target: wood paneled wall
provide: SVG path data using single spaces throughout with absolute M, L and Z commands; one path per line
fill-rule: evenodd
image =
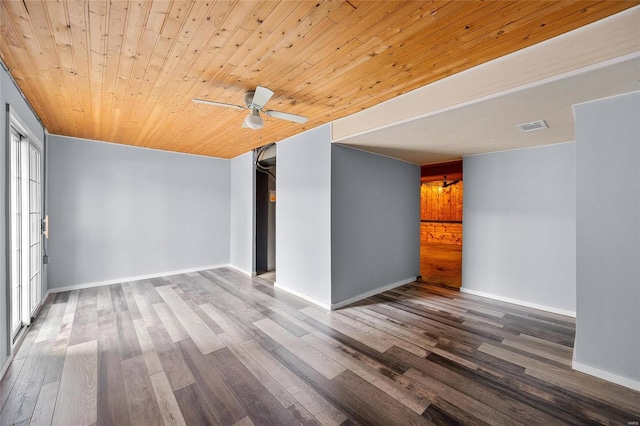
M 433 182 L 424 182 L 421 186 L 421 221 L 433 221 L 462 222 L 463 185 L 462 181 L 454 185 L 442 188 L 443 181 L 437 181 Z
M 462 245 L 462 214 L 463 192 L 463 182 L 443 188 L 443 181 L 434 181 L 432 182 L 423 182 L 421 186 L 421 243 L 434 243 L 454 245 Z

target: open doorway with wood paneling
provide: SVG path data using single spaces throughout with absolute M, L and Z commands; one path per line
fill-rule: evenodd
M 255 261 L 256 275 L 268 281 L 275 282 L 276 276 L 276 241 L 275 237 L 276 215 L 276 210 L 275 206 L 276 198 L 276 144 L 270 144 L 256 149 L 255 160 L 256 185 L 255 202 L 255 232 Z
M 454 288 L 460 288 L 462 281 L 462 216 L 463 194 L 462 161 L 422 166 L 421 189 L 421 231 L 420 271 L 423 281 Z

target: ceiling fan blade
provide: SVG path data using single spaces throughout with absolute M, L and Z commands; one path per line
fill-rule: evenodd
M 192 99 L 193 102 L 198 103 L 217 106 L 233 108 L 239 110 L 244 110 L 247 108 L 238 105 L 222 103 L 208 100 L 200 99 L 194 99 L 196 98 Z
M 297 123 L 303 124 L 307 122 L 307 118 L 303 116 L 288 113 L 270 110 L 263 112 L 269 116 L 286 120 Z
M 261 86 L 257 86 L 253 98 L 252 104 L 252 108 L 262 109 L 269 100 L 273 96 L 274 92 L 267 88 Z

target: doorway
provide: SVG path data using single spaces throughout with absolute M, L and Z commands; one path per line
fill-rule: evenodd
M 256 238 L 255 246 L 256 275 L 271 282 L 275 282 L 276 274 L 276 202 L 276 144 L 270 144 L 256 149 L 255 162 L 255 176 L 256 180 L 255 207 Z
M 421 190 L 421 224 L 420 273 L 423 281 L 452 288 L 460 288 L 462 283 L 462 217 L 463 195 L 462 162 L 457 162 L 432 165 L 422 167 Z
M 41 304 L 42 292 L 42 167 L 42 144 L 28 132 L 26 128 L 16 116 L 9 114 L 8 127 L 9 127 L 7 149 L 8 158 L 9 214 L 7 220 L 8 238 L 10 246 L 8 264 L 9 335 L 12 345 L 16 343 L 22 330 L 30 324 Z

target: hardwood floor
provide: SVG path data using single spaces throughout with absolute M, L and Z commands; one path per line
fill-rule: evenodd
M 225 268 L 201 272 L 50 295 L 0 385 L 0 424 L 124 425 L 379 424 L 468 424 L 472 425 L 635 424 L 640 418 L 640 393 L 571 370 L 574 319 L 417 283 L 409 284 L 329 313 L 274 288 L 272 284 Z
M 462 281 L 462 246 L 458 245 L 422 242 L 420 250 L 420 274 L 424 282 L 434 284 L 446 286 L 452 288 L 460 288 Z

